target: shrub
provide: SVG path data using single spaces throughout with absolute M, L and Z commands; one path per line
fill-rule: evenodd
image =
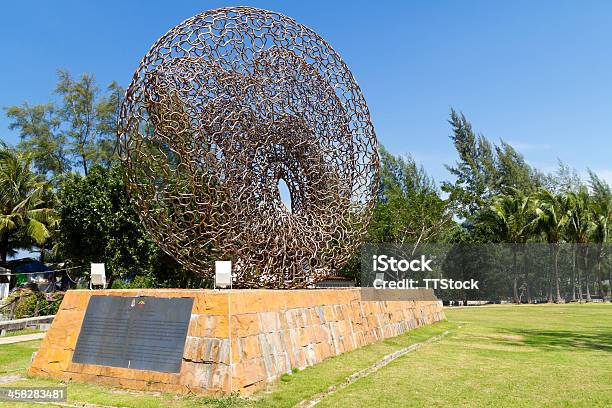
M 45 294 L 27 289 L 24 289 L 13 292 L 7 299 L 7 303 L 15 301 L 15 305 L 13 309 L 13 318 L 17 319 L 29 317 L 56 314 L 63 298 L 63 292 L 57 292 L 49 294 Z

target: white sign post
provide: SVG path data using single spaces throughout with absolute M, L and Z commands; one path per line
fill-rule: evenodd
M 104 288 L 106 288 L 105 263 L 91 263 L 90 286 L 91 290 L 95 286 L 101 286 Z
M 231 288 L 232 284 L 232 261 L 215 261 L 215 288 Z

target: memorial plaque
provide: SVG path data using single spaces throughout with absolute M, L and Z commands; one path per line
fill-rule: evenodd
M 72 363 L 102 365 L 107 366 L 176 373 L 180 372 L 183 352 L 193 304 L 193 298 L 124 297 L 116 296 L 92 296 L 89 302 L 73 356 Z

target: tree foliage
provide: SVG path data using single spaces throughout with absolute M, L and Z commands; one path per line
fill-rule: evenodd
M 44 247 L 51 235 L 51 227 L 55 224 L 56 218 L 52 203 L 53 196 L 49 189 L 49 184 L 31 170 L 31 156 L 20 154 L 12 149 L 0 144 L 0 261 L 6 262 L 8 255 L 12 255 L 17 248 L 26 248 L 34 244 L 41 247 L 41 258 L 44 253 Z
M 34 166 L 38 173 L 51 179 L 58 185 L 63 177 L 73 171 L 81 172 L 86 175 L 91 167 L 100 164 L 108 168 L 116 161 L 116 128 L 119 111 L 124 95 L 124 90 L 117 82 L 112 82 L 102 94 L 92 74 L 84 74 L 75 80 L 70 73 L 61 69 L 58 73 L 58 80 L 54 94 L 59 97 L 59 101 L 32 106 L 26 102 L 4 108 L 10 121 L 9 129 L 19 130 L 20 142 L 17 147 L 19 151 L 31 154 Z
M 49 103 L 31 106 L 26 101 L 20 106 L 11 106 L 5 109 L 7 116 L 11 121 L 8 129 L 19 130 L 20 142 L 17 147 L 20 152 L 29 152 L 38 174 L 51 177 L 62 176 L 70 170 L 70 162 L 66 148 L 65 136 L 59 129 L 61 122 L 54 105 Z
M 470 123 L 464 115 L 451 110 L 449 122 L 453 130 L 451 137 L 458 154 L 458 162 L 447 168 L 455 180 L 443 183 L 443 190 L 449 193 L 449 201 L 462 221 L 461 227 L 463 232 L 453 238 L 476 243 L 491 242 L 503 242 L 517 244 L 514 263 L 511 269 L 512 295 L 519 302 L 519 289 L 524 288 L 529 302 L 532 289 L 545 294 L 550 301 L 561 301 L 561 277 L 559 273 L 560 245 L 564 243 L 574 243 L 573 249 L 571 276 L 565 276 L 574 300 L 577 286 L 579 298 L 583 297 L 583 287 L 586 288 L 586 298 L 590 301 L 590 288 L 593 276 L 589 251 L 589 243 L 597 243 L 597 281 L 600 294 L 604 296 L 603 275 L 602 271 L 606 256 L 604 243 L 608 243 L 612 208 L 610 186 L 590 171 L 590 192 L 575 170 L 560 161 L 556 172 L 546 175 L 531 167 L 517 151 L 508 143 L 501 141 L 499 146 L 495 146 L 482 134 L 476 135 Z M 547 242 L 550 246 L 549 265 L 532 276 L 527 273 L 528 254 L 524 253 L 524 243 Z
M 429 242 L 441 238 L 451 223 L 452 215 L 445 200 L 441 198 L 434 180 L 428 176 L 424 169 L 418 166 L 412 157 L 393 156 L 382 147 L 380 151 L 381 163 L 381 188 L 378 202 L 375 208 L 369 232 L 369 241 L 375 242 L 414 243 Z
M 446 165 L 447 169 L 456 180 L 442 183 L 442 189 L 450 195 L 450 201 L 454 206 L 457 215 L 469 221 L 474 221 L 484 209 L 488 208 L 492 199 L 496 196 L 503 195 L 514 189 L 529 194 L 535 191 L 543 182 L 543 176 L 525 162 L 524 158 L 508 143 L 501 141 L 500 146 L 495 146 L 482 134 L 476 135 L 471 124 L 463 114 L 451 109 L 449 123 L 452 127 L 453 133 L 450 137 L 458 154 L 458 161 L 453 165 Z

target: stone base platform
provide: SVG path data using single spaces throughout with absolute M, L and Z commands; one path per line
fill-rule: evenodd
M 66 380 L 87 381 L 132 389 L 187 393 L 191 392 L 209 394 L 236 392 L 247 394 L 262 388 L 293 368 L 302 369 L 331 357 L 402 333 L 417 327 L 446 319 L 441 304 L 429 289 L 414 291 L 414 300 L 392 301 L 362 301 L 362 291 L 358 288 L 337 289 L 289 290 L 194 290 L 171 289 L 75 290 L 67 292 L 56 316 L 33 361 L 28 373 L 34 376 L 52 377 Z M 93 296 L 147 296 L 163 298 L 194 298 L 180 373 L 171 373 L 87 364 L 72 363 L 72 358 L 89 300 Z

